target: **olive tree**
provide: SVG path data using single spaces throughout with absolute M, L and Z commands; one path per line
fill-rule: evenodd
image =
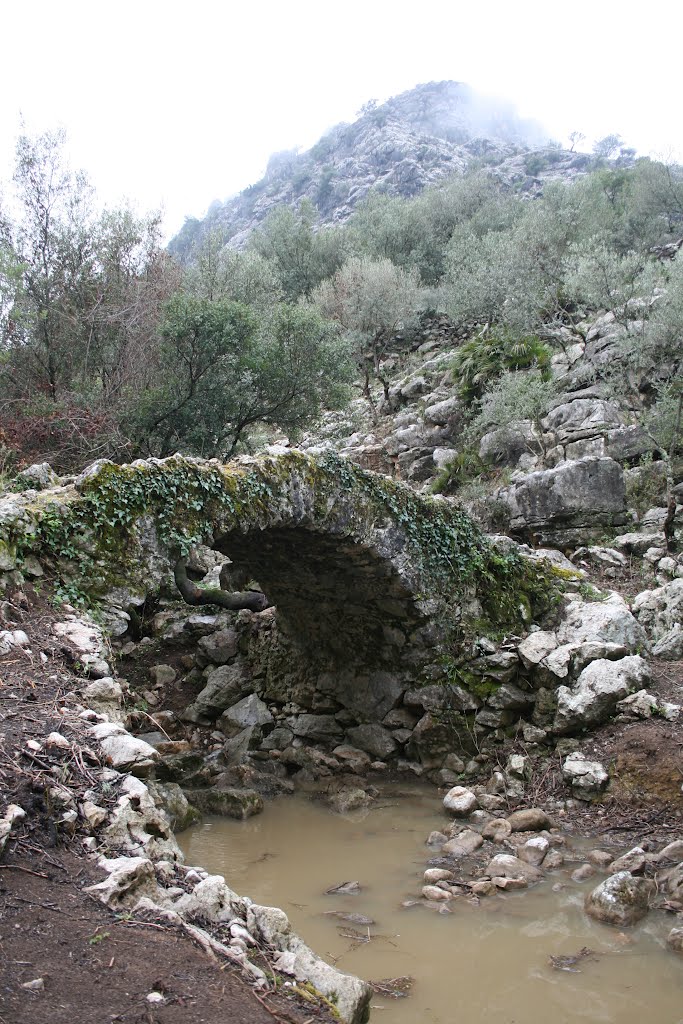
M 387 259 L 379 260 L 353 257 L 328 280 L 321 283 L 312 295 L 312 301 L 324 315 L 338 323 L 352 346 L 353 355 L 362 375 L 361 390 L 369 404 L 374 418 L 378 415 L 372 393 L 373 376 L 381 383 L 386 401 L 390 401 L 388 379 L 382 370 L 382 363 L 390 349 L 395 333 L 409 326 L 415 317 L 421 292 L 417 270 L 402 270 Z

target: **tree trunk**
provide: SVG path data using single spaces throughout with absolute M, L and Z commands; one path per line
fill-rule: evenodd
M 176 560 L 174 568 L 174 576 L 176 584 L 185 602 L 194 606 L 209 604 L 232 610 L 247 609 L 255 612 L 262 611 L 267 605 L 267 600 L 264 594 L 258 591 L 250 591 L 229 593 L 219 588 L 208 588 L 204 589 L 197 586 L 189 579 L 187 572 L 186 558 L 181 557 Z

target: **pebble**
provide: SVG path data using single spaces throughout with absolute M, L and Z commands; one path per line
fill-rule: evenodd
M 21 987 L 26 990 L 36 992 L 44 990 L 44 979 L 40 977 L 27 982 L 22 983 Z

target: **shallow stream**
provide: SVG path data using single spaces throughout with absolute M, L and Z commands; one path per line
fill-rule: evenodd
M 683 962 L 664 947 L 664 939 L 674 922 L 670 916 L 652 912 L 642 924 L 621 932 L 593 922 L 582 912 L 583 896 L 603 875 L 579 886 L 568 879 L 575 864 L 553 873 L 535 889 L 483 898 L 477 907 L 460 898 L 449 903 L 450 913 L 439 913 L 422 905 L 402 908 L 403 901 L 420 896 L 423 872 L 431 854 L 424 841 L 429 832 L 447 824 L 438 795 L 429 787 L 388 789 L 363 819 L 346 818 L 301 795 L 267 804 L 264 813 L 245 822 L 213 817 L 178 837 L 188 862 L 221 874 L 237 893 L 285 910 L 298 933 L 320 955 L 343 970 L 374 981 L 408 975 L 415 979 L 411 993 L 404 999 L 373 998 L 372 1024 L 456 1024 L 574 1024 L 579 1021 L 630 1024 L 683 1024 Z M 594 951 L 594 957 L 581 960 L 573 973 L 552 969 L 548 957 L 574 954 L 584 946 Z M 359 880 L 363 890 L 357 895 L 325 896 L 323 891 L 346 880 Z M 326 915 L 330 910 L 363 915 L 377 922 L 368 928 Z M 554 893 L 557 882 L 568 884 Z

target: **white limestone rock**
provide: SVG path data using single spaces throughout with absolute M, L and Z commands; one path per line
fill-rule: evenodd
M 473 792 L 465 787 L 459 786 L 455 786 L 448 791 L 443 800 L 444 808 L 455 817 L 460 818 L 465 818 L 479 807 L 477 798 Z
M 644 688 L 650 679 L 649 667 L 640 656 L 634 655 L 615 662 L 603 659 L 592 662 L 584 669 L 573 687 L 559 686 L 557 693 L 557 710 L 553 724 L 553 731 L 557 734 L 567 733 L 599 724 L 607 719 L 614 711 L 618 702 L 632 692 Z
M 658 639 L 669 632 L 674 626 L 683 624 L 683 578 L 677 578 L 658 588 L 644 591 L 637 595 L 633 604 L 634 614 L 640 623 L 654 639 Z
M 556 633 L 559 644 L 580 644 L 588 642 L 619 644 L 632 654 L 647 645 L 647 638 L 643 627 L 631 613 L 624 599 L 614 591 L 603 601 L 585 601 L 578 597 L 570 602 Z
M 609 774 L 600 762 L 588 760 L 583 753 L 576 751 L 568 756 L 563 764 L 562 769 L 563 778 L 571 785 L 575 795 L 581 798 L 591 798 L 601 793 L 606 787 L 609 781 Z

